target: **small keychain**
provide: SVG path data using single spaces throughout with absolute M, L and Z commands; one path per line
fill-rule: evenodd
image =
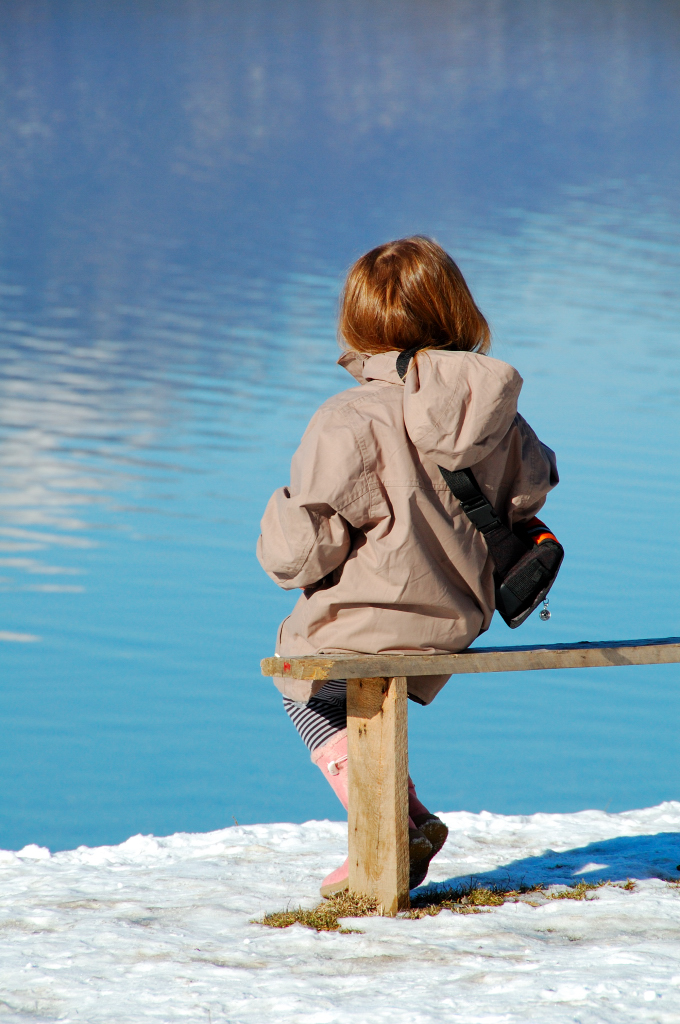
M 543 602 L 543 607 L 539 614 L 539 618 L 544 622 L 548 621 L 551 617 L 551 613 L 549 609 L 549 599 L 546 597 Z

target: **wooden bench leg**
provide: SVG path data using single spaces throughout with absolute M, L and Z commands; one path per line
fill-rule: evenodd
M 349 889 L 378 899 L 382 914 L 392 916 L 409 906 L 408 770 L 407 707 L 407 681 L 406 677 L 347 679 L 349 802 L 348 813 L 349 865 Z

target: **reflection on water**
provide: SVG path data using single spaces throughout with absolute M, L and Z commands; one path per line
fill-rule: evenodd
M 519 2 L 366 4 L 161 2 L 42 5 L 11 0 L 0 12 L 0 181 L 0 465 L 0 654 L 3 658 L 0 846 L 116 842 L 137 831 L 204 830 L 232 822 L 338 816 L 258 666 L 292 597 L 275 591 L 253 559 L 258 520 L 270 491 L 285 481 L 291 452 L 318 402 L 352 382 L 335 365 L 334 314 L 343 272 L 355 255 L 382 240 L 415 231 L 432 233 L 458 257 L 495 331 L 495 354 L 515 363 L 526 380 L 522 410 L 559 455 L 563 480 L 547 516 L 569 550 L 548 626 L 532 619 L 513 642 L 676 635 L 677 546 L 673 538 L 680 387 L 678 267 L 680 240 L 677 183 L 680 20 L 674 4 Z M 677 797 L 677 669 L 663 668 L 458 679 L 440 695 L 437 715 L 416 708 L 411 715 L 411 761 L 423 790 L 437 807 L 521 811 L 627 807 Z M 496 623 L 484 642 L 509 642 L 508 630 Z

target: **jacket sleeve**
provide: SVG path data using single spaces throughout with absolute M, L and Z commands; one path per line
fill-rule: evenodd
M 559 481 L 555 453 L 538 439 L 535 433 L 521 415 L 517 414 L 515 421 L 517 435 L 515 442 L 517 454 L 516 471 L 509 490 L 507 505 L 509 525 L 529 520 L 538 513 L 543 506 L 548 492 L 556 486 Z
M 358 528 L 365 524 L 369 512 L 370 490 L 361 450 L 349 423 L 325 413 L 323 407 L 312 420 L 292 461 L 290 487 L 280 487 L 270 498 L 261 522 L 261 533 L 257 546 L 257 557 L 264 570 L 278 585 L 287 590 L 312 586 L 345 561 L 351 549 L 350 525 Z

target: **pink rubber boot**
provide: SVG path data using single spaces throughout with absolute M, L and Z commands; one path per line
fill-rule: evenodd
M 315 749 L 311 754 L 311 759 L 320 769 L 346 811 L 348 807 L 347 730 L 342 730 L 323 746 Z M 348 888 L 348 857 L 342 865 L 329 874 L 323 881 L 320 888 L 321 895 L 326 898 L 334 893 Z
M 311 759 L 322 772 L 346 811 L 348 807 L 347 731 L 343 729 L 325 745 L 314 750 L 311 755 Z M 416 877 L 420 877 L 420 870 L 421 863 L 426 866 L 433 855 L 431 842 L 409 816 L 409 849 L 412 879 L 414 879 L 414 866 L 417 864 Z M 348 857 L 342 865 L 329 874 L 323 881 L 319 891 L 324 898 L 348 888 Z M 409 802 L 412 784 L 409 779 Z M 432 817 L 424 807 L 427 816 Z

